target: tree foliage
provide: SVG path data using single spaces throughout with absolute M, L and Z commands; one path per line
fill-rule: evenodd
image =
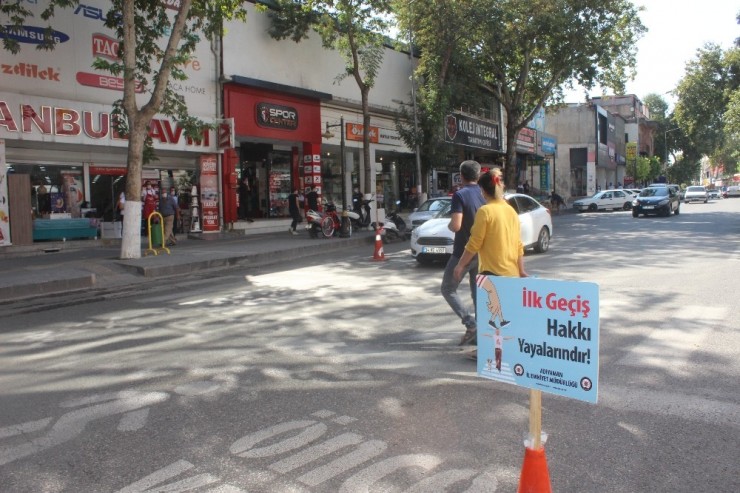
M 676 91 L 678 98 L 673 117 L 686 136 L 686 140 L 683 144 L 684 158 L 696 163 L 704 155 L 708 156 L 713 167 L 723 166 L 726 174 L 733 173 L 737 166 L 738 152 L 737 133 L 733 126 L 733 101 L 738 100 L 734 96 L 740 87 L 740 68 L 739 49 L 735 48 L 725 51 L 718 45 L 710 43 L 697 50 L 697 56 L 687 63 L 685 75 L 679 83 Z
M 326 1 L 308 0 L 274 0 L 275 8 L 268 11 L 272 21 L 269 33 L 272 37 L 279 40 L 289 38 L 296 42 L 306 39 L 312 30 L 318 33 L 325 48 L 337 51 L 345 60 L 345 70 L 336 76 L 337 83 L 348 77 L 353 78 L 359 88 L 362 107 L 364 132 L 363 137 L 364 183 L 365 193 L 375 193 L 370 189 L 371 175 L 376 170 L 370 160 L 370 124 L 369 93 L 374 84 L 383 60 L 385 38 L 383 33 L 387 32 L 390 25 L 389 21 L 390 3 L 386 0 L 330 0 Z
M 622 93 L 627 78 L 634 75 L 636 42 L 645 30 L 638 17 L 638 9 L 628 0 L 605 2 L 598 0 L 472 0 L 468 2 L 441 1 L 413 4 L 413 18 L 406 21 L 427 35 L 416 37 L 425 60 L 419 70 L 426 70 L 425 84 L 434 86 L 449 82 L 449 77 L 473 78 L 506 110 L 506 183 L 510 188 L 516 185 L 515 139 L 518 132 L 529 123 L 542 106 L 549 100 L 558 101 L 562 96 L 562 89 L 575 82 L 589 89 L 598 84 Z M 456 33 L 444 31 L 435 39 L 434 33 L 440 23 L 453 17 Z M 468 73 L 448 70 L 455 61 Z M 412 10 L 410 6 L 406 9 L 410 17 Z
M 442 134 L 444 116 L 454 109 L 462 109 L 492 119 L 497 119 L 497 112 L 493 111 L 490 94 L 479 82 L 478 74 L 472 59 L 464 49 L 469 25 L 484 21 L 476 0 L 464 2 L 446 0 L 426 2 L 400 0 L 393 3 L 393 11 L 404 39 L 414 40 L 410 50 L 419 59 L 414 79 L 418 84 L 415 93 L 418 113 L 419 131 L 415 132 L 411 125 L 403 123 L 412 121 L 411 105 L 404 106 L 399 113 L 398 125 L 400 134 L 409 147 L 419 145 L 424 170 L 447 165 L 447 157 L 453 150 L 453 146 L 445 143 Z

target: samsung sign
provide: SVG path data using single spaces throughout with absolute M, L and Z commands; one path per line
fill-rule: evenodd
M 458 113 L 451 113 L 446 116 L 445 121 L 445 130 L 444 132 L 445 142 L 464 146 L 497 151 L 501 149 L 499 138 L 499 127 L 497 123 L 479 119 Z
M 70 38 L 68 35 L 58 31 L 48 30 L 46 28 L 31 26 L 26 26 L 18 27 L 11 25 L 5 25 L 6 32 L 4 35 L 0 34 L 0 38 L 5 37 L 12 39 L 21 43 L 40 44 L 45 43 L 49 35 L 55 43 L 66 43 Z

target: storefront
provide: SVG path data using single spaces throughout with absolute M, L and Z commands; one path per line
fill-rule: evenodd
M 78 9 L 56 9 L 53 21 L 57 43 L 53 50 L 38 50 L 38 43 L 46 34 L 40 17 L 46 2 L 29 1 L 22 4 L 33 14 L 16 38 L 22 49 L 17 53 L 3 52 L 3 69 L 0 74 L 0 139 L 5 141 L 6 171 L 17 187 L 9 187 L 11 235 L 20 235 L 24 243 L 38 235 L 33 222 L 60 218 L 80 224 L 87 215 L 91 223 L 108 223 L 115 218 L 115 203 L 124 187 L 128 142 L 114 131 L 111 116 L 112 104 L 123 97 L 123 78 L 92 67 L 97 58 L 118 61 L 118 42 L 115 31 L 105 26 L 103 19 L 111 4 L 109 0 L 86 0 Z M 213 155 L 219 152 L 214 131 L 207 131 L 199 141 L 188 140 L 174 121 L 156 114 L 149 127 L 157 160 L 144 167 L 143 176 L 161 187 L 180 187 L 181 196 L 190 191 L 187 186 L 194 178 L 202 155 Z M 218 66 L 209 42 L 203 38 L 187 61 L 181 67 L 188 80 L 170 80 L 169 88 L 186 100 L 189 114 L 211 124 L 219 113 L 216 76 Z M 151 95 L 140 86 L 136 98 L 140 107 L 148 102 Z
M 112 126 L 109 106 L 97 104 L 0 92 L 0 138 L 5 139 L 5 163 L 7 176 L 25 176 L 27 185 L 8 189 L 9 203 L 30 204 L 30 214 L 22 214 L 11 208 L 9 212 L 11 239 L 14 235 L 13 221 L 18 231 L 30 231 L 33 239 L 56 239 L 52 237 L 41 237 L 33 232 L 43 226 L 45 220 L 91 218 L 90 224 L 99 227 L 98 235 L 105 235 L 104 223 L 116 221 L 115 205 L 118 197 L 125 188 L 127 140 L 117 135 Z M 175 123 L 166 118 L 154 118 L 150 131 L 158 159 L 143 169 L 142 186 L 148 179 L 156 189 L 175 187 L 186 208 L 190 188 L 196 179 L 199 156 L 217 153 L 215 131 L 207 130 L 200 141 L 188 140 Z M 19 241 L 23 244 L 29 243 L 29 236 L 24 234 Z
M 223 162 L 225 182 L 224 211 L 224 221 L 232 223 L 239 219 L 274 218 L 288 218 L 287 196 L 295 189 L 307 194 L 312 188 L 317 188 L 320 195 L 326 194 L 322 177 L 321 140 L 322 129 L 321 118 L 321 101 L 332 97 L 328 94 L 288 87 L 241 77 L 233 77 L 233 81 L 224 85 L 223 89 L 225 118 L 233 118 L 237 152 L 225 154 Z

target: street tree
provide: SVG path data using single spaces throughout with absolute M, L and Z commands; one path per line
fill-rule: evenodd
M 643 102 L 649 111 L 650 119 L 659 122 L 664 122 L 668 116 L 668 104 L 663 95 L 655 93 L 650 93 L 643 97 Z
M 269 12 L 272 22 L 269 32 L 274 39 L 280 40 L 290 38 L 296 43 L 308 38 L 310 32 L 314 31 L 321 37 L 323 48 L 335 51 L 341 55 L 345 62 L 344 70 L 336 75 L 335 79 L 337 83 L 351 76 L 359 88 L 363 118 L 363 137 L 364 193 L 375 193 L 370 189 L 371 175 L 376 170 L 370 161 L 370 125 L 369 94 L 374 85 L 383 60 L 385 38 L 384 33 L 388 31 L 390 24 L 389 14 L 390 8 L 388 0 L 330 0 L 326 1 L 308 0 L 274 0 Z
M 152 119 L 158 113 L 172 117 L 187 137 L 199 140 L 204 130 L 212 125 L 189 115 L 184 98 L 169 86 L 171 80 L 187 80 L 183 67 L 190 62 L 201 37 L 210 40 L 222 34 L 224 21 L 234 19 L 245 20 L 247 13 L 240 0 L 179 0 L 175 2 L 157 2 L 149 0 L 111 0 L 111 6 L 106 15 L 105 25 L 118 35 L 118 60 L 97 58 L 94 64 L 95 68 L 123 78 L 123 98 L 113 102 L 112 121 L 117 133 L 128 139 L 126 197 L 123 234 L 120 257 L 126 259 L 141 257 L 141 180 L 143 164 L 155 158 L 149 129 Z M 22 2 L 2 2 L 0 12 L 11 19 L 10 29 L 23 24 L 25 18 L 33 13 L 22 7 Z M 55 8 L 66 8 L 78 5 L 80 0 L 49 0 L 41 18 L 52 22 Z M 16 53 L 20 46 L 11 42 L 5 43 L 9 36 L 4 36 L 4 48 Z M 44 49 L 54 49 L 52 42 L 45 45 Z M 137 99 L 138 91 L 146 95 Z
M 424 58 L 431 57 L 440 63 L 450 59 L 449 50 L 463 50 L 457 59 L 470 60 L 464 66 L 470 73 L 506 111 L 506 157 L 505 174 L 507 187 L 516 187 L 517 175 L 515 140 L 520 130 L 525 127 L 546 103 L 562 100 L 563 89 L 577 83 L 589 90 L 597 85 L 622 93 L 627 79 L 634 75 L 636 42 L 645 31 L 638 15 L 639 9 L 627 0 L 605 2 L 598 0 L 470 0 L 471 14 L 458 28 L 460 36 L 456 44 L 449 46 L 433 40 L 432 33 L 440 19 L 446 20 L 447 11 L 454 2 L 446 1 L 432 2 L 439 10 L 436 16 L 415 7 L 420 2 L 414 2 L 413 25 L 429 35 L 416 38 Z M 424 84 L 436 85 L 439 80 L 427 79 Z
M 422 2 L 416 1 L 398 0 L 393 3 L 393 14 L 397 21 L 401 38 L 413 46 L 405 46 L 418 62 L 412 82 L 417 84 L 409 96 L 416 98 L 418 129 L 407 122 L 413 122 L 412 104 L 402 106 L 397 121 L 398 132 L 409 147 L 419 146 L 423 173 L 429 169 L 448 165 L 448 157 L 455 150 L 442 139 L 443 117 L 453 109 L 464 109 L 493 120 L 498 120 L 498 114 L 489 91 L 480 84 L 474 61 L 465 49 L 469 26 L 478 22 L 485 22 L 483 11 L 477 8 L 478 0 L 464 2 L 450 1 Z
M 718 45 L 709 43 L 697 50 L 696 57 L 687 63 L 684 77 L 680 81 L 676 89 L 677 101 L 673 116 L 675 121 L 681 128 L 687 139 L 688 148 L 684 150 L 684 157 L 690 161 L 698 161 L 704 155 L 708 156 L 714 166 L 722 166 L 727 174 L 735 169 L 737 160 L 732 158 L 733 152 L 726 147 L 734 141 L 733 137 L 728 138 L 725 115 L 732 100 L 732 94 L 737 88 L 738 81 L 735 72 L 738 66 L 732 61 L 734 53 L 737 49 L 726 52 Z

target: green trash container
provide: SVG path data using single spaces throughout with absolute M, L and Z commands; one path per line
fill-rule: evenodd
M 162 228 L 161 224 L 152 222 L 150 223 L 151 231 L 150 233 L 151 237 L 151 241 L 152 247 L 157 248 L 162 248 Z

